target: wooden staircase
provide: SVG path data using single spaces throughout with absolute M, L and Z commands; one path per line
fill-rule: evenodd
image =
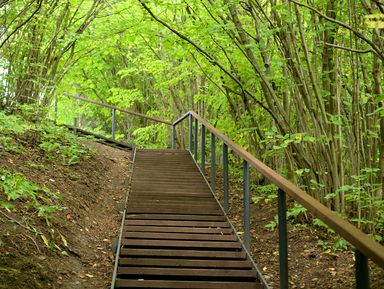
M 247 289 L 264 288 L 258 278 L 257 271 L 219 205 L 189 152 L 184 150 L 136 150 L 132 184 L 126 207 L 120 244 L 118 252 L 118 260 L 114 288 L 220 288 Z

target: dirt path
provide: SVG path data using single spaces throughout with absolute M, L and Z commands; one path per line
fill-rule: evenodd
M 33 235 L 22 227 L 1 217 L 0 240 L 0 287 L 5 289 L 52 288 L 64 289 L 109 288 L 112 276 L 114 257 L 111 250 L 112 238 L 117 236 L 121 218 L 118 212 L 118 205 L 124 202 L 129 185 L 131 153 L 96 143 L 91 143 L 96 152 L 94 157 L 90 160 L 73 167 L 56 165 L 45 160 L 36 154 L 22 155 L 17 157 L 10 155 L 7 165 L 24 173 L 31 182 L 47 186 L 53 191 L 58 192 L 63 196 L 65 209 L 55 227 L 66 239 L 68 246 L 63 254 L 58 250 L 49 250 L 38 236 Z M 32 169 L 24 164 L 31 160 L 38 161 L 44 166 L 44 170 Z M 24 218 L 13 212 L 7 215 L 17 220 Z M 44 224 L 38 223 L 33 223 L 33 227 L 43 230 Z M 61 240 L 56 240 L 59 245 Z

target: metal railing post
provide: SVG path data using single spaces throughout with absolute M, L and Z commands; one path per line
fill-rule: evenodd
M 171 141 L 172 145 L 172 149 L 175 149 L 176 147 L 176 126 L 174 125 L 172 125 L 172 139 Z
M 58 106 L 58 101 L 57 96 L 55 93 L 54 104 L 54 124 L 57 124 L 57 120 Z
M 224 204 L 224 210 L 226 214 L 228 214 L 229 208 L 229 190 L 228 186 L 229 182 L 228 173 L 228 148 L 227 144 L 223 143 L 222 150 L 223 148 L 223 184 Z
M 282 190 L 278 188 L 278 216 L 279 238 L 279 260 L 280 282 L 280 289 L 288 289 L 288 248 L 287 233 L 286 210 L 286 193 Z
M 116 109 L 113 108 L 112 111 L 112 139 L 115 140 L 115 134 L 116 118 Z
M 215 136 L 212 132 L 211 135 L 211 188 L 214 193 L 215 193 L 216 181 L 216 155 L 215 150 L 216 146 L 215 141 Z
M 197 118 L 195 118 L 194 125 L 194 158 L 197 162 L 198 158 L 198 122 Z
M 201 170 L 203 175 L 205 175 L 205 146 L 206 140 L 205 142 L 206 134 L 206 130 L 204 125 L 202 123 L 201 130 Z
M 192 115 L 189 115 L 189 151 L 192 152 Z
M 250 247 L 251 243 L 250 238 L 250 184 L 249 164 L 245 159 L 243 162 L 243 199 L 244 205 L 243 203 L 244 209 L 244 244 L 246 249 L 250 252 Z
M 74 120 L 74 124 L 73 125 L 74 129 L 73 130 L 74 134 L 77 134 L 77 118 L 75 115 Z
M 362 253 L 358 250 L 356 248 L 355 255 L 355 267 L 356 273 L 355 271 L 356 285 L 356 289 L 369 289 L 369 275 L 368 258 Z

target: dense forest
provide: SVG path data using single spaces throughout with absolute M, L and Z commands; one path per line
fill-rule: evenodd
M 55 101 L 58 105 L 58 120 L 64 122 L 72 122 L 75 116 L 81 124 L 97 131 L 109 131 L 111 117 L 110 111 L 79 103 L 64 96 L 66 92 L 151 115 L 173 120 L 189 110 L 194 110 L 264 162 L 299 185 L 307 192 L 381 241 L 384 233 L 384 94 L 383 90 L 384 30 L 367 25 L 364 16 L 384 12 L 384 2 L 375 0 L 347 1 L 246 0 L 198 1 L 185 0 L 143 1 L 94 0 L 34 1 L 5 0 L 0 2 L 0 107 L 3 111 L 22 104 L 45 106 L 48 117 L 52 117 Z M 169 144 L 169 132 L 162 126 L 118 114 L 119 139 L 133 138 L 138 146 L 165 146 Z M 185 141 L 179 131 L 178 146 L 184 146 Z

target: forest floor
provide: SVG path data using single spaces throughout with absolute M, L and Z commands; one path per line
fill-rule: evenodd
M 14 155 L 7 153 L 3 154 L 0 163 L 1 167 L 20 172 L 26 176 L 29 182 L 48 187 L 53 192 L 60 193 L 65 210 L 60 211 L 49 230 L 44 221 L 36 217 L 26 215 L 21 209 L 16 208 L 9 212 L 2 210 L 0 216 L 0 289 L 24 289 L 47 288 L 67 289 L 100 288 L 109 288 L 112 277 L 114 258 L 111 248 L 112 239 L 117 236 L 121 220 L 118 210 L 119 204 L 124 203 L 129 184 L 131 153 L 97 143 L 86 141 L 94 148 L 95 154 L 91 159 L 85 160 L 74 166 L 61 165 L 46 159 L 42 154 L 41 150 L 26 150 L 22 154 Z M 50 236 L 50 230 L 59 230 L 66 240 L 67 247 L 63 246 L 61 240 L 53 240 L 61 249 L 49 249 L 39 235 L 31 232 L 31 228 L 40 232 L 46 236 Z M 31 162 L 38 163 L 40 166 L 29 166 Z
M 29 181 L 49 188 L 63 197 L 63 204 L 65 208 L 54 221 L 54 226 L 65 238 L 67 246 L 63 246 L 61 239 L 53 240 L 61 250 L 48 248 L 39 234 L 31 232 L 31 227 L 49 237 L 50 233 L 45 222 L 17 208 L 9 212 L 1 209 L 0 220 L 0 289 L 62 288 L 67 289 L 94 288 L 109 288 L 112 274 L 114 259 L 111 249 L 112 240 L 117 234 L 121 218 L 118 212 L 118 205 L 123 203 L 128 189 L 131 165 L 131 153 L 87 140 L 88 145 L 92 146 L 95 152 L 93 157 L 74 166 L 61 165 L 45 159 L 40 150 L 29 150 L 17 155 L 3 153 L 0 162 L 1 167 L 21 172 L 26 176 Z M 306 224 L 306 219 L 289 224 L 289 252 L 290 288 L 354 288 L 354 264 L 352 251 L 332 250 L 332 237 L 321 229 Z M 251 205 L 252 213 L 252 254 L 271 288 L 278 288 L 278 237 L 276 228 L 266 228 L 265 225 L 271 222 L 276 214 L 276 201 L 266 202 L 262 200 Z M 231 204 L 229 217 L 241 235 L 242 229 L 242 192 L 240 183 L 232 183 L 231 188 Z M 372 288 L 384 288 L 384 271 L 371 264 Z M 323 240 L 323 248 L 318 245 L 318 240 Z M 40 166 L 30 166 L 31 162 L 38 163 Z M 217 184 L 220 192 L 221 184 Z M 223 200 L 219 193 L 218 199 Z M 288 201 L 289 207 L 293 203 Z
M 288 222 L 288 244 L 289 288 L 307 288 L 344 289 L 355 288 L 354 254 L 349 245 L 347 250 L 338 250 L 333 247 L 337 235 L 329 233 L 326 229 L 317 227 L 310 222 L 311 216 L 307 214 L 301 214 L 297 218 Z M 277 226 L 272 228 L 265 227 L 273 222 L 277 214 L 277 199 L 270 201 L 261 200 L 256 203 L 251 203 L 251 254 L 271 289 L 279 289 L 279 277 L 278 230 Z M 231 182 L 230 187 L 230 206 L 228 216 L 241 238 L 243 234 L 243 202 L 242 183 Z M 370 261 L 370 289 L 384 289 L 384 270 Z M 288 198 L 287 205 L 288 209 L 293 207 L 294 201 Z M 218 192 L 217 197 L 223 207 L 223 195 Z M 217 192 L 222 191 L 222 184 L 219 180 L 217 187 Z M 220 174 L 218 180 L 222 179 Z

